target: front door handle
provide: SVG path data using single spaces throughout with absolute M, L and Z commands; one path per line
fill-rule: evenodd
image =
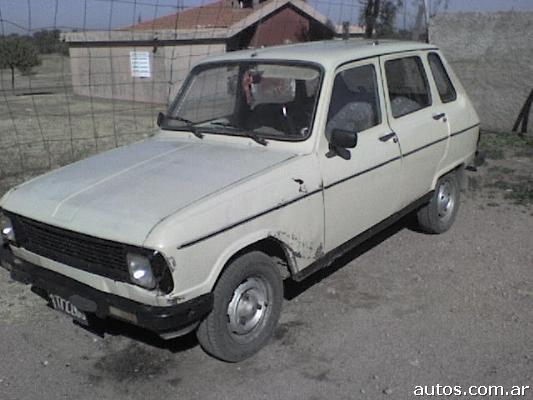
M 442 119 L 446 117 L 446 113 L 441 113 L 437 114 L 434 114 L 433 117 L 434 120 L 438 120 Z
M 386 142 L 390 140 L 390 139 L 394 139 L 393 140 L 396 144 L 398 141 L 396 134 L 393 132 L 390 133 L 383 136 L 379 137 L 379 140 L 382 142 Z

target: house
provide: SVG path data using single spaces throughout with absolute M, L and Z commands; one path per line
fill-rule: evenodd
M 365 33 L 365 27 L 361 25 L 352 24 L 348 22 L 344 22 L 346 23 L 336 25 L 335 29 L 338 37 L 339 36 L 351 38 L 360 37 L 364 37 Z
M 326 17 L 302 0 L 220 0 L 213 3 L 188 9 L 169 15 L 113 31 L 64 33 L 63 37 L 69 46 L 74 94 L 103 98 L 166 104 L 173 98 L 191 67 L 201 59 L 209 55 L 247 48 L 255 48 L 287 43 L 328 39 L 335 35 L 335 28 Z

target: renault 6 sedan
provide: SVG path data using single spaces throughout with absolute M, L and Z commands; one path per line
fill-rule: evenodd
M 95 318 L 115 318 L 150 330 L 167 339 L 195 331 L 202 349 L 219 359 L 234 362 L 248 358 L 267 344 L 276 327 L 283 303 L 283 279 L 301 280 L 408 213 L 415 213 L 422 231 L 441 234 L 450 228 L 458 212 L 462 173 L 474 160 L 479 134 L 479 119 L 460 83 L 438 48 L 415 42 L 334 40 L 235 52 L 208 58 L 194 67 L 167 111 L 158 115 L 159 132 L 148 139 L 88 158 L 51 172 L 12 189 L 1 200 L 2 217 L 3 263 L 14 280 L 33 285 L 53 306 L 85 325 Z

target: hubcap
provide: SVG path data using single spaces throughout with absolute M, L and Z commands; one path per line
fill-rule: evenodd
M 245 335 L 249 333 L 261 323 L 264 318 L 267 311 L 268 303 L 268 290 L 266 284 L 262 279 L 255 277 L 251 277 L 242 282 L 235 290 L 232 298 L 228 306 L 227 313 L 229 321 L 229 328 L 232 333 L 238 335 Z
M 446 181 L 442 183 L 439 187 L 437 195 L 437 208 L 438 216 L 441 221 L 446 222 L 452 215 L 454 210 L 455 202 L 455 188 L 451 183 Z

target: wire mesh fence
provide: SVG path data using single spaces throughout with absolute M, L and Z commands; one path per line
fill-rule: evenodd
M 0 192 L 32 176 L 102 151 L 141 139 L 156 132 L 156 115 L 171 101 L 192 65 L 208 55 L 247 48 L 316 40 L 369 35 L 424 39 L 426 18 L 423 0 L 382 0 L 382 10 L 374 16 L 375 26 L 368 29 L 368 16 L 373 12 L 367 0 L 79 0 L 0 0 Z

